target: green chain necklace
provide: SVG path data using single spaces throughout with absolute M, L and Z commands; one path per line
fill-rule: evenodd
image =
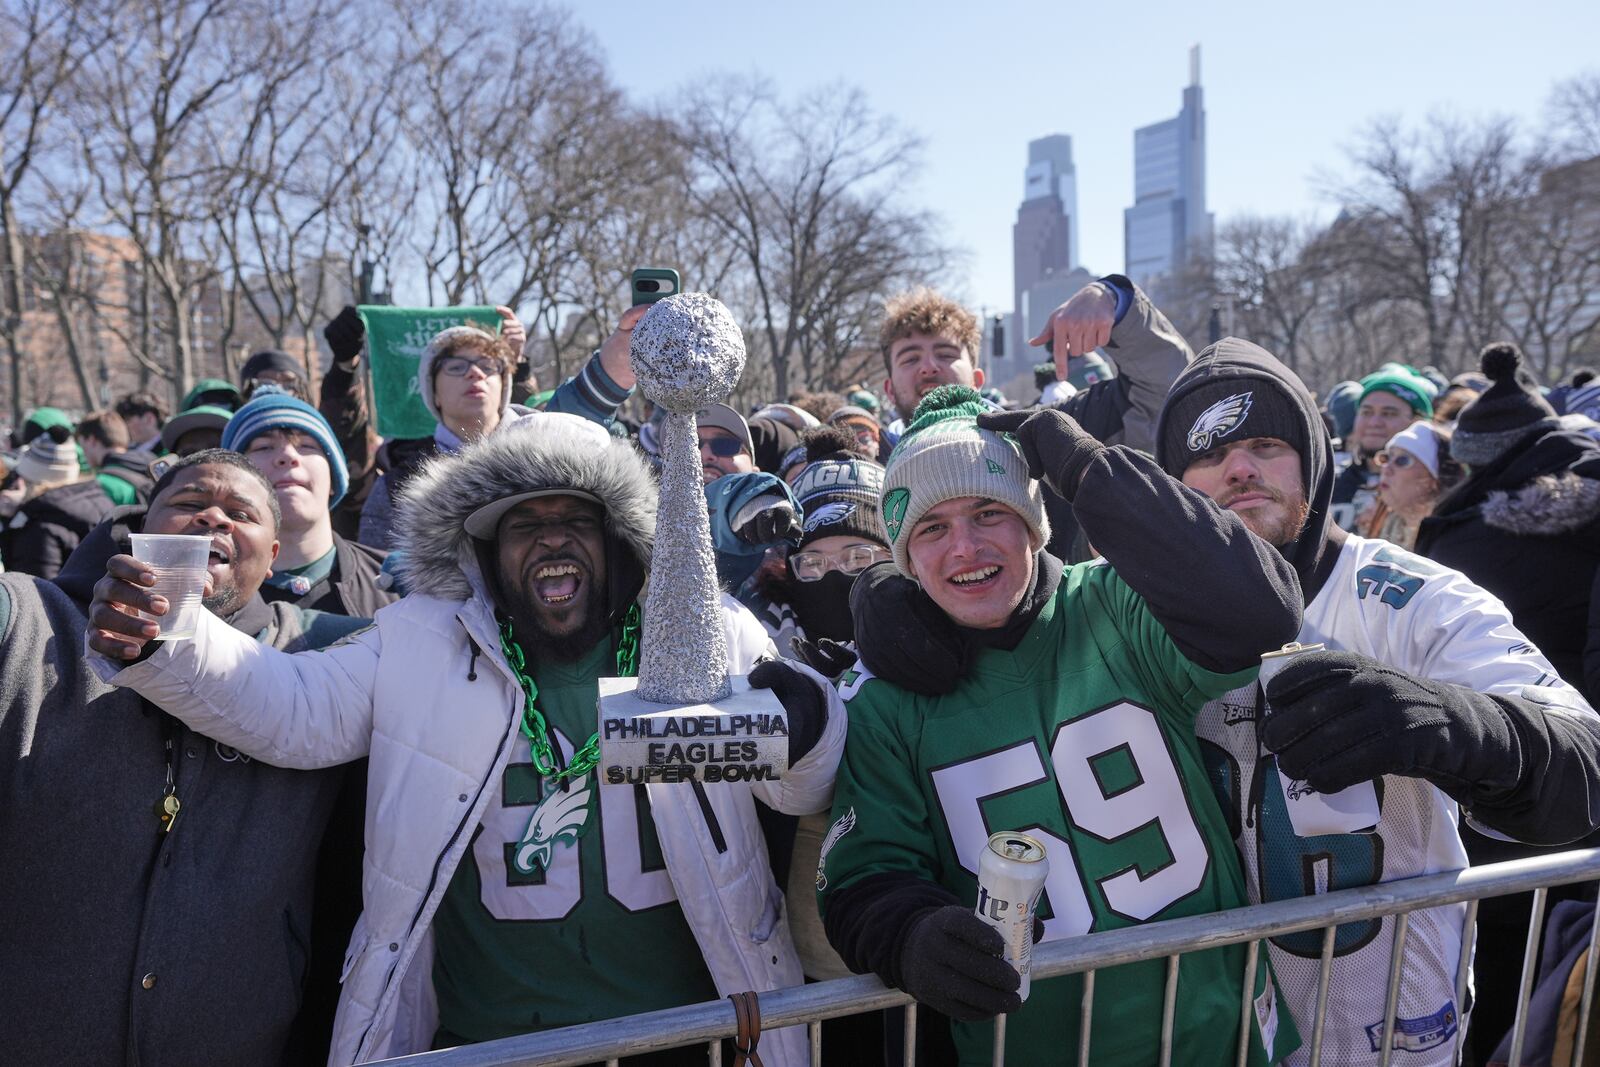
M 531 763 L 536 773 L 547 780 L 576 779 L 591 770 L 599 760 L 598 733 L 592 735 L 576 752 L 566 767 L 557 767 L 549 740 L 546 720 L 537 706 L 538 687 L 528 671 L 524 652 L 514 636 L 511 621 L 502 618 L 499 626 L 502 651 L 526 696 L 520 731 L 529 739 Z M 636 677 L 638 666 L 640 623 L 640 609 L 636 602 L 630 605 L 625 614 L 617 637 L 616 670 L 619 677 Z

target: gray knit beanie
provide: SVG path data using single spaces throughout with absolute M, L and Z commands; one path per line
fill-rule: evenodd
M 948 384 L 932 391 L 918 404 L 913 419 L 890 456 L 885 474 L 882 511 L 894 562 L 901 573 L 911 577 L 908 546 L 910 532 L 926 511 L 947 500 L 980 496 L 1007 505 L 1024 520 L 1040 547 L 1049 541 L 1050 531 L 1038 483 L 1029 476 L 1027 466 L 1016 443 L 1007 435 L 979 429 L 975 419 L 991 409 L 973 388 Z

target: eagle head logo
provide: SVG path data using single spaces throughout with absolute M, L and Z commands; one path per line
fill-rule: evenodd
M 807 514 L 804 524 L 804 531 L 809 533 L 821 526 L 842 523 L 856 510 L 856 504 L 849 502 L 834 502 L 822 506 Z
M 522 874 L 532 874 L 539 870 L 549 870 L 556 843 L 563 842 L 570 844 L 580 836 L 588 817 L 591 787 L 587 778 L 566 791 L 546 785 L 550 792 L 536 808 L 525 832 L 514 853 L 513 864 Z
M 887 531 L 891 543 L 895 542 L 900 534 L 909 501 L 910 492 L 908 488 L 901 487 L 891 490 L 883 496 L 881 505 Z
M 1252 405 L 1252 392 L 1241 392 L 1224 398 L 1211 405 L 1200 414 L 1188 432 L 1187 445 L 1193 452 L 1203 452 L 1213 447 L 1217 440 L 1230 434 L 1241 426 L 1248 414 Z

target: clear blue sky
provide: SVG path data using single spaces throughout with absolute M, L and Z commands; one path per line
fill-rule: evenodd
M 1132 196 L 1132 130 L 1176 114 L 1187 75 L 1187 49 L 1200 43 L 1207 115 L 1209 202 L 1219 220 L 1245 212 L 1332 215 L 1315 179 L 1343 168 L 1343 147 L 1367 120 L 1386 113 L 1417 120 L 1440 108 L 1462 116 L 1500 113 L 1537 121 L 1554 82 L 1600 65 L 1600 3 L 1590 0 L 1504 4 L 1402 0 L 1306 4 L 1082 3 L 823 0 L 786 4 L 685 0 L 645 16 L 651 5 L 580 4 L 576 17 L 598 37 L 615 79 L 643 102 L 663 98 L 697 74 L 720 70 L 763 73 L 788 94 L 839 80 L 860 85 L 876 108 L 894 116 L 926 140 L 922 173 L 908 197 L 940 215 L 950 240 L 969 251 L 961 297 L 992 310 L 1009 309 L 1011 286 L 1010 230 L 1021 193 L 1027 141 L 1053 132 L 1072 135 L 1079 187 L 1080 255 L 1089 269 L 1103 273 L 1123 267 L 1122 213 Z

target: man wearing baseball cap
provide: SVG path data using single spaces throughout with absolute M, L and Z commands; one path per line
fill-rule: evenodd
M 748 422 L 727 404 L 714 404 L 695 413 L 701 463 L 719 579 L 724 586 L 736 592 L 753 576 L 768 550 L 784 544 L 798 536 L 800 508 L 790 490 L 777 475 L 755 469 L 752 436 Z
M 852 970 L 873 972 L 948 1016 L 963 1061 L 983 1061 L 991 1045 L 989 1018 L 1008 1013 L 1007 1054 L 1021 1063 L 1055 1062 L 1079 1040 L 1082 976 L 1035 981 L 1027 1004 L 1018 1002 L 1018 973 L 1000 957 L 1001 936 L 974 915 L 976 859 L 986 847 L 987 829 L 1032 827 L 1053 861 L 1044 937 L 1057 938 L 1243 905 L 1249 899 L 1225 817 L 1208 778 L 1194 731 L 1195 711 L 1208 700 L 1254 678 L 1261 651 L 1289 640 L 1300 625 L 1298 585 L 1292 567 L 1233 516 L 1183 487 L 1138 451 L 1102 444 L 1061 411 L 989 413 L 975 390 L 946 385 L 925 396 L 887 466 L 881 509 L 895 563 L 971 641 L 973 660 L 956 690 L 944 696 L 922 697 L 856 668 L 841 677 L 851 721 L 818 881 L 828 938 Z M 1183 956 L 1173 1038 L 1190 1064 L 1233 1064 L 1236 1030 L 1220 1031 L 1214 1020 L 1236 1017 L 1246 971 L 1243 946 Z M 1144 1064 L 1155 1061 L 1166 968 L 1157 963 L 1105 970 L 1098 974 L 1090 1039 L 1096 1064 Z M 1065 568 L 1045 551 L 1049 530 L 1038 477 L 1073 505 L 1079 524 L 1110 562 Z M 1251 974 L 1248 996 L 1257 1006 L 1248 1063 L 1277 1062 L 1298 1044 L 1293 1024 L 1277 1011 L 1271 979 L 1263 965 Z M 1227 603 L 1227 626 L 1193 608 Z

